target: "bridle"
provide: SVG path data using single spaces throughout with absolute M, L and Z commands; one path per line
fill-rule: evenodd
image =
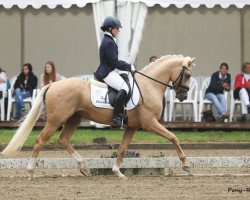
M 186 66 L 182 66 L 182 69 L 176 80 L 172 83 L 172 85 L 167 84 L 155 79 L 140 72 L 136 70 L 132 74 L 134 78 L 134 74 L 137 73 L 145 77 L 158 83 L 170 88 L 170 89 L 174 89 L 176 93 L 180 92 L 181 90 L 181 93 L 187 92 L 189 91 L 189 87 L 185 85 L 182 84 L 182 83 L 185 73 L 186 70 L 191 72 L 192 73 Z M 135 81 L 135 78 L 134 79 Z
M 133 79 L 132 93 L 133 93 L 134 87 L 134 82 L 138 88 L 140 95 L 142 99 L 142 104 L 143 102 L 143 97 L 139 86 L 135 78 L 135 74 L 137 73 L 147 78 L 165 86 L 171 88 L 169 89 L 174 89 L 176 93 L 181 92 L 179 93 L 184 93 L 189 91 L 189 87 L 182 84 L 183 79 L 186 70 L 190 71 L 192 73 L 186 66 L 182 66 L 182 69 L 176 80 L 172 83 L 172 85 L 167 84 L 155 79 L 140 72 L 136 70 L 132 72 L 131 72 Z M 133 100 L 132 101 L 134 104 Z
M 189 87 L 185 85 L 182 84 L 184 75 L 185 75 L 185 72 L 186 70 L 190 72 L 191 73 L 192 73 L 186 66 L 182 66 L 182 69 L 179 75 L 176 80 L 172 83 L 172 89 L 174 89 L 176 93 L 180 92 L 181 91 L 182 93 L 187 92 L 189 91 Z M 178 84 L 177 82 L 178 80 Z

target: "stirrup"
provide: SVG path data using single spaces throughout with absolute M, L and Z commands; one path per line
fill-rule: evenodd
M 119 127 L 121 129 L 126 128 L 128 125 L 128 117 L 123 115 L 115 115 L 117 116 L 113 116 L 112 121 L 112 126 L 117 127 Z
M 121 129 L 127 128 L 128 126 L 128 116 L 126 115 L 124 115 L 122 119 L 122 124 L 120 128 Z

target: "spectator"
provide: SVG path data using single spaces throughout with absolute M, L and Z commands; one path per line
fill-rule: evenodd
M 250 94 L 250 63 L 248 62 L 243 63 L 241 70 L 243 72 L 235 77 L 234 89 L 235 87 L 234 94 L 234 98 L 236 99 L 240 99 L 241 103 L 242 114 L 240 118 L 240 122 L 245 122 L 246 120 L 246 114 L 249 113 L 250 113 L 250 104 L 249 100 Z
M 228 64 L 226 63 L 222 63 L 220 66 L 219 71 L 216 72 L 212 74 L 210 83 L 205 93 L 205 98 L 211 101 L 212 103 L 215 107 L 217 111 L 217 118 L 219 121 L 223 121 L 227 118 L 229 117 L 226 108 L 226 100 L 224 95 L 224 91 L 229 91 L 230 89 L 231 80 L 231 76 L 228 72 Z
M 60 74 L 56 73 L 56 71 L 54 63 L 52 61 L 48 61 L 45 65 L 44 69 L 44 73 L 40 76 L 40 84 L 41 88 L 46 85 L 51 84 L 49 83 L 55 82 L 61 80 L 61 78 Z
M 12 117 L 13 120 L 19 120 L 21 117 L 21 113 L 22 115 L 25 111 L 25 109 L 23 99 L 27 98 L 32 96 L 33 91 L 37 86 L 37 77 L 33 74 L 32 69 L 32 65 L 29 63 L 27 63 L 22 66 L 22 70 L 20 74 L 18 76 L 15 82 L 14 87 L 14 94 L 16 102 L 16 115 L 13 119 Z
M 8 101 L 7 96 L 7 95 L 6 93 L 5 97 L 3 96 L 3 92 L 1 91 L 7 90 L 8 79 L 7 78 L 6 72 L 0 67 L 0 99 L 3 98 L 6 98 L 4 99 L 5 103 L 5 107 L 4 110 L 6 111 L 4 111 L 6 114 L 7 110 L 7 99 Z
M 5 71 L 0 67 L 0 92 L 1 92 L 7 89 L 6 85 L 7 81 L 7 76 Z M 3 94 L 3 92 L 2 94 L 0 94 L 1 99 Z
M 149 63 L 154 62 L 157 58 L 158 57 L 154 55 L 150 57 L 149 62 Z
M 159 121 L 162 122 L 164 122 L 164 114 L 166 103 L 166 99 L 164 94 L 163 98 L 163 102 L 162 100 L 163 106 L 162 113 Z M 154 62 L 155 62 L 155 61 L 157 58 L 158 57 L 154 55 L 149 58 L 149 63 Z

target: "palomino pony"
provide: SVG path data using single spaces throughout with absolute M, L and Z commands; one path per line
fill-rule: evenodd
M 72 135 L 79 125 L 83 117 L 96 122 L 104 124 L 111 124 L 112 113 L 111 109 L 98 108 L 94 106 L 91 101 L 91 83 L 75 78 L 69 78 L 43 87 L 36 99 L 32 108 L 6 148 L 1 153 L 6 156 L 14 156 L 19 152 L 30 133 L 42 110 L 44 99 L 47 113 L 47 121 L 45 126 L 38 136 L 32 152 L 32 156 L 29 161 L 27 169 L 29 173 L 29 179 L 33 178 L 33 172 L 38 155 L 41 149 L 57 129 L 63 125 L 63 128 L 57 141 L 63 145 L 66 149 L 78 162 L 80 171 L 83 175 L 90 176 L 90 171 L 86 166 L 82 158 L 69 142 Z M 119 149 L 118 156 L 111 170 L 120 178 L 126 178 L 119 169 L 129 145 L 137 129 L 141 128 L 166 138 L 172 142 L 175 147 L 184 171 L 190 172 L 189 164 L 176 136 L 171 132 L 163 127 L 158 121 L 160 117 L 162 109 L 162 99 L 168 84 L 171 80 L 176 93 L 176 97 L 181 101 L 185 100 L 187 95 L 189 81 L 191 76 L 193 65 L 195 58 L 179 56 L 165 56 L 148 65 L 140 72 L 149 77 L 142 76 L 142 74 L 134 74 L 141 92 L 142 97 L 138 106 L 127 112 L 128 118 L 128 126 L 124 131 L 123 137 Z

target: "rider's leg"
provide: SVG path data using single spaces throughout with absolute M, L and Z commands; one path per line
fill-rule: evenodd
M 120 75 L 114 70 L 112 71 L 111 71 L 107 77 L 103 79 L 105 83 L 106 83 L 111 87 L 117 90 L 118 91 L 122 90 L 123 88 L 128 94 L 129 90 L 129 89 L 126 83 Z
M 117 72 L 113 71 L 109 73 L 109 74 L 104 80 L 109 86 L 119 91 L 118 95 L 117 95 L 114 107 L 114 109 L 112 121 L 113 122 L 115 126 L 120 126 L 120 128 L 123 124 L 123 115 L 125 102 L 129 91 L 129 89 L 127 85 L 120 75 Z
M 113 116 L 112 121 L 113 125 L 121 127 L 121 126 L 126 124 L 123 123 L 124 113 L 123 115 L 124 111 L 125 102 L 127 98 L 127 92 L 124 89 L 120 90 L 116 98 L 115 104 L 114 107 Z

